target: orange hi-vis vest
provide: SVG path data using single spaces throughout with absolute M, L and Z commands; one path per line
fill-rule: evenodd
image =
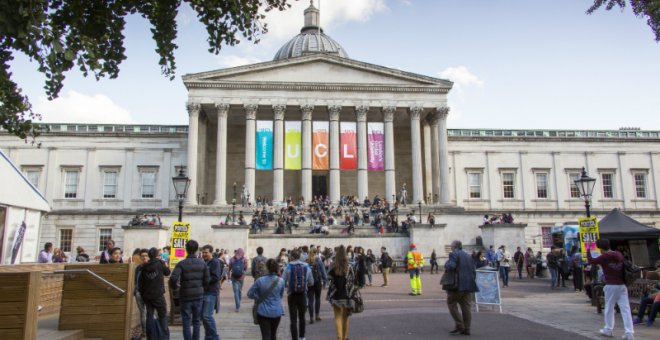
M 424 259 L 422 255 L 419 251 L 415 250 L 410 250 L 407 255 L 408 269 L 420 268 L 423 267 L 424 263 Z

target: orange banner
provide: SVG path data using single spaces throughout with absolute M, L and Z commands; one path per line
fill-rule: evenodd
M 329 170 L 329 149 L 328 122 L 313 122 L 314 124 L 313 128 L 312 141 L 313 148 L 312 151 L 313 152 L 312 167 L 313 170 Z

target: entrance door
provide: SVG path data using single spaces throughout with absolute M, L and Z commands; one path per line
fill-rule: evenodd
M 327 194 L 327 175 L 313 175 L 312 180 L 312 185 L 313 195 L 316 196 L 321 196 L 319 195 L 326 196 Z

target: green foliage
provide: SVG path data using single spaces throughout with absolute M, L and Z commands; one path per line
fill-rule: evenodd
M 159 63 L 163 75 L 174 80 L 176 68 L 174 53 L 177 46 L 174 42 L 177 36 L 176 17 L 182 1 L 188 3 L 197 14 L 199 21 L 204 24 L 208 33 L 209 52 L 219 53 L 223 45 L 234 45 L 239 43 L 241 38 L 257 43 L 260 35 L 267 32 L 267 27 L 262 22 L 264 15 L 259 11 L 283 10 L 289 7 L 292 0 L 70 0 L 0 0 L 0 126 L 19 137 L 25 139 L 38 136 L 41 128 L 33 121 L 41 118 L 33 111 L 27 96 L 23 95 L 19 86 L 12 80 L 9 63 L 13 58 L 13 52 L 20 51 L 38 64 L 38 70 L 46 76 L 44 89 L 50 100 L 56 98 L 63 86 L 64 73 L 76 67 L 86 76 L 92 73 L 97 80 L 104 77 L 117 78 L 121 62 L 126 59 L 123 33 L 128 15 L 137 14 L 150 21 L 152 34 L 157 47 L 156 52 L 160 57 Z
M 632 8 L 634 14 L 639 17 L 647 17 L 647 23 L 653 32 L 656 42 L 660 42 L 660 0 L 628 0 Z M 624 9 L 626 5 L 626 0 L 595 0 L 593 5 L 587 10 L 587 14 L 591 14 L 597 10 L 604 6 L 607 11 L 617 7 Z

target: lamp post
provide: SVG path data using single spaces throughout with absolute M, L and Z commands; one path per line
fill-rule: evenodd
M 586 213 L 586 217 L 590 217 L 590 202 L 593 190 L 594 190 L 596 179 L 588 176 L 584 166 L 582 169 L 581 177 L 574 180 L 574 182 L 580 192 L 580 196 L 584 199 L 585 203 Z
M 232 224 L 234 225 L 236 224 L 235 217 L 236 196 L 236 182 L 234 182 L 233 185 L 233 189 L 232 208 Z
M 178 221 L 180 222 L 182 221 L 183 203 L 187 192 L 190 185 L 191 181 L 185 174 L 183 167 L 181 167 L 178 175 L 172 178 L 173 184 L 175 189 L 176 195 L 179 201 Z
M 422 204 L 421 199 L 419 202 L 418 200 L 418 205 L 420 218 L 419 222 L 420 226 L 423 222 L 422 221 Z

